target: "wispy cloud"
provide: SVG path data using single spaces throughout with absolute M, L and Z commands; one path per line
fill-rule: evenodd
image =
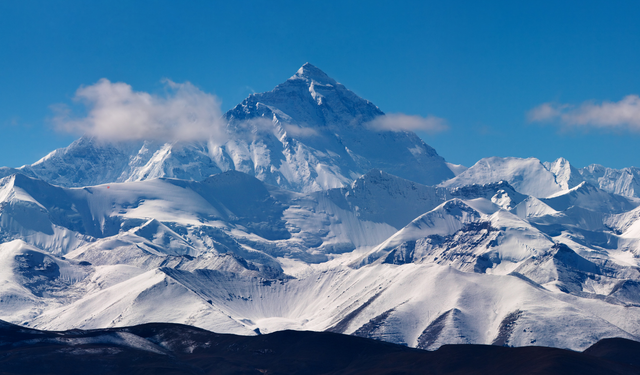
M 52 108 L 55 113 L 54 124 L 57 129 L 64 132 L 89 135 L 107 141 L 141 140 L 178 141 L 205 140 L 224 141 L 226 124 L 222 118 L 219 100 L 214 96 L 200 90 L 190 83 L 176 83 L 165 79 L 166 93 L 163 97 L 143 92 L 133 91 L 132 87 L 125 83 L 113 83 L 106 79 L 101 79 L 95 84 L 78 88 L 74 100 L 83 103 L 87 110 L 86 116 L 75 116 L 67 105 L 58 105 Z
M 527 117 L 530 122 L 558 122 L 564 126 L 569 127 L 574 127 L 610 129 L 627 129 L 636 131 L 640 131 L 640 97 L 636 95 L 629 95 L 617 102 L 612 102 L 606 101 L 599 103 L 591 101 L 582 103 L 580 106 L 573 106 L 568 104 L 550 103 L 545 103 L 534 108 L 528 112 Z
M 287 132 L 289 134 L 294 137 L 313 137 L 319 135 L 319 133 L 315 129 L 308 127 L 302 127 L 295 125 L 290 124 L 286 124 L 285 123 L 284 128 Z
M 413 115 L 407 115 L 400 113 L 395 114 L 388 114 L 378 117 L 366 124 L 370 128 L 375 130 L 398 131 L 423 131 L 433 133 L 440 132 L 449 129 L 444 119 L 429 115 L 430 116 L 424 117 Z

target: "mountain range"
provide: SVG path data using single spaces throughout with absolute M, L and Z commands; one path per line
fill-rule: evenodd
M 69 374 L 217 374 L 387 374 L 391 373 L 436 375 L 443 374 L 503 374 L 594 375 L 605 374 L 618 375 L 637 374 L 640 364 L 637 355 L 640 343 L 623 339 L 604 339 L 582 352 L 542 347 L 512 348 L 481 345 L 447 345 L 433 352 L 357 337 L 325 332 L 281 331 L 261 336 L 241 336 L 215 333 L 189 326 L 167 323 L 154 323 L 135 326 L 83 331 L 77 329 L 59 332 L 41 331 L 0 322 L 0 365 L 3 374 L 12 375 Z
M 227 125 L 224 139 L 167 143 L 156 141 L 109 142 L 85 136 L 31 165 L 0 170 L 0 319 L 26 327 L 50 330 L 113 328 L 155 322 L 182 323 L 222 333 L 257 335 L 292 329 L 341 333 L 431 350 L 450 344 L 536 345 L 582 350 L 607 337 L 640 340 L 640 170 L 633 168 L 618 170 L 593 165 L 577 170 L 565 158 L 545 163 L 534 159 L 486 157 L 467 169 L 448 163 L 412 131 L 376 129 L 370 123 L 386 114 L 310 64 L 304 64 L 296 74 L 270 92 L 252 95 L 224 115 Z

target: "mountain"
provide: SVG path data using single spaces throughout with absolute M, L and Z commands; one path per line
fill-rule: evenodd
M 579 169 L 575 168 L 565 158 L 559 158 L 552 162 L 541 162 L 537 159 L 531 158 L 526 159 L 510 157 L 505 158 L 497 157 L 483 158 L 473 166 L 456 174 L 455 178 L 442 182 L 439 186 L 450 187 L 459 187 L 474 184 L 482 184 L 506 181 L 514 187 L 519 192 L 539 198 L 545 198 L 552 195 L 575 188 L 583 182 L 587 182 L 591 185 L 610 193 L 630 197 L 640 197 L 640 169 L 631 167 L 618 170 L 595 164 Z
M 215 331 L 247 335 L 291 329 L 344 333 L 430 349 L 453 343 L 497 343 L 515 346 L 535 344 L 582 350 L 602 337 L 640 338 L 640 327 L 633 318 L 640 312 L 640 301 L 633 294 L 640 277 L 639 266 L 625 247 L 634 239 L 608 232 L 609 244 L 602 248 L 606 227 L 621 228 L 634 217 L 637 201 L 588 188 L 594 197 L 583 199 L 582 185 L 563 196 L 536 201 L 549 210 L 526 211 L 518 217 L 519 207 L 535 198 L 519 194 L 507 182 L 452 188 L 427 187 L 374 169 L 345 187 L 303 194 L 277 188 L 241 172 L 227 171 L 200 181 L 159 179 L 66 189 L 18 174 L 0 180 L 0 221 L 4 244 L 0 244 L 2 319 L 42 329 L 101 328 L 160 321 L 188 324 Z M 585 214 L 575 215 L 574 210 L 606 209 L 591 218 L 604 229 L 598 232 L 582 223 Z M 590 336 L 583 336 L 584 326 L 590 326 Z
M 505 158 L 495 157 L 491 157 L 482 159 L 465 171 L 453 178 L 442 183 L 441 186 L 446 187 L 460 187 L 475 184 L 484 184 L 505 181 L 515 188 L 518 192 L 539 198 L 543 198 L 562 191 L 563 187 L 556 181 L 556 176 L 543 165 L 538 159 L 532 158 L 525 159 L 509 157 Z
M 640 204 L 640 200 L 606 192 L 587 183 L 587 182 L 583 182 L 569 190 L 558 193 L 550 197 L 541 200 L 549 206 L 559 211 L 564 211 L 573 206 L 577 206 L 598 212 L 619 213 L 630 211 Z
M 609 168 L 596 164 L 593 164 L 579 170 L 584 180 L 590 182 L 591 184 L 609 192 L 621 195 L 633 197 L 640 197 L 640 169 L 633 167 L 625 168 L 620 170 Z
M 314 177 L 322 188 L 339 187 L 338 181 L 351 180 L 353 173 L 360 174 L 374 168 L 427 185 L 433 185 L 454 175 L 441 157 L 412 132 L 402 131 L 372 131 L 365 124 L 384 114 L 375 105 L 359 97 L 312 65 L 307 63 L 291 78 L 270 92 L 252 95 L 225 115 L 231 125 L 237 128 L 247 121 L 263 118 L 272 119 L 278 130 L 279 141 L 272 140 L 284 149 L 282 153 L 289 165 L 302 155 L 313 154 L 306 162 L 304 168 L 288 169 L 294 175 L 290 181 L 304 181 Z M 336 158 L 342 161 L 339 165 L 335 165 Z
M 581 353 L 559 349 L 532 346 L 518 349 L 496 346 L 464 345 L 449 345 L 433 352 L 413 349 L 373 340 L 324 332 L 306 332 L 286 331 L 251 337 L 219 334 L 183 325 L 159 323 L 117 328 L 85 331 L 77 330 L 58 332 L 39 331 L 0 322 L 0 364 L 4 374 L 125 374 L 261 374 L 326 374 L 330 373 L 355 374 L 386 374 L 390 372 L 408 374 L 537 374 L 634 374 L 639 370 L 637 358 L 638 343 L 622 339 L 600 341 Z
M 77 187 L 117 182 L 139 181 L 161 177 L 200 181 L 214 174 L 230 170 L 240 171 L 256 177 L 264 182 L 294 191 L 307 192 L 346 186 L 359 176 L 374 168 L 423 184 L 434 185 L 455 175 L 444 160 L 412 131 L 376 131 L 367 124 L 385 114 L 372 103 L 359 97 L 316 67 L 306 63 L 292 77 L 269 92 L 251 95 L 223 116 L 227 122 L 226 139 L 220 144 L 219 140 L 196 142 L 163 143 L 155 141 L 105 142 L 84 136 L 65 148 L 56 150 L 35 163 L 17 169 L 7 168 L 0 169 L 0 177 L 18 172 L 60 186 Z
M 556 176 L 556 182 L 565 190 L 571 189 L 578 185 L 584 181 L 580 171 L 573 167 L 569 162 L 569 161 L 563 158 L 559 158 L 552 162 L 546 162 L 542 164 L 552 173 Z
M 467 170 L 448 164 L 411 132 L 373 131 L 368 122 L 383 115 L 378 108 L 352 93 L 311 65 L 305 65 L 291 78 L 268 93 L 254 94 L 226 114 L 228 138 L 223 142 L 179 143 L 130 142 L 104 143 L 85 137 L 31 165 L 16 169 L 5 168 L 0 183 L 0 319 L 26 327 L 51 330 L 115 328 L 153 322 L 179 323 L 223 333 L 258 335 L 287 330 L 329 331 L 435 351 L 450 344 L 537 345 L 582 350 L 609 336 L 640 341 L 640 198 L 614 193 L 593 182 L 563 158 L 547 164 L 535 159 L 486 157 Z

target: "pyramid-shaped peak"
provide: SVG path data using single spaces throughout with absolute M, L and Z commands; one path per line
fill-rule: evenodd
M 323 84 L 334 84 L 337 82 L 321 70 L 315 66 L 307 62 L 301 67 L 291 79 L 301 79 L 313 81 Z

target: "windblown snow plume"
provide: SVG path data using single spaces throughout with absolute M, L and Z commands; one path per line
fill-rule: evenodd
M 189 82 L 180 83 L 164 80 L 167 96 L 159 96 L 143 92 L 135 92 L 130 85 L 120 82 L 113 83 L 104 78 L 92 85 L 78 88 L 74 100 L 83 103 L 87 109 L 87 115 L 83 117 L 75 117 L 69 108 L 63 105 L 56 108 L 55 127 L 61 131 L 92 136 L 102 140 L 113 141 L 152 139 L 160 141 L 185 141 L 224 138 L 225 123 L 222 117 L 219 100 L 213 95 L 203 92 Z

